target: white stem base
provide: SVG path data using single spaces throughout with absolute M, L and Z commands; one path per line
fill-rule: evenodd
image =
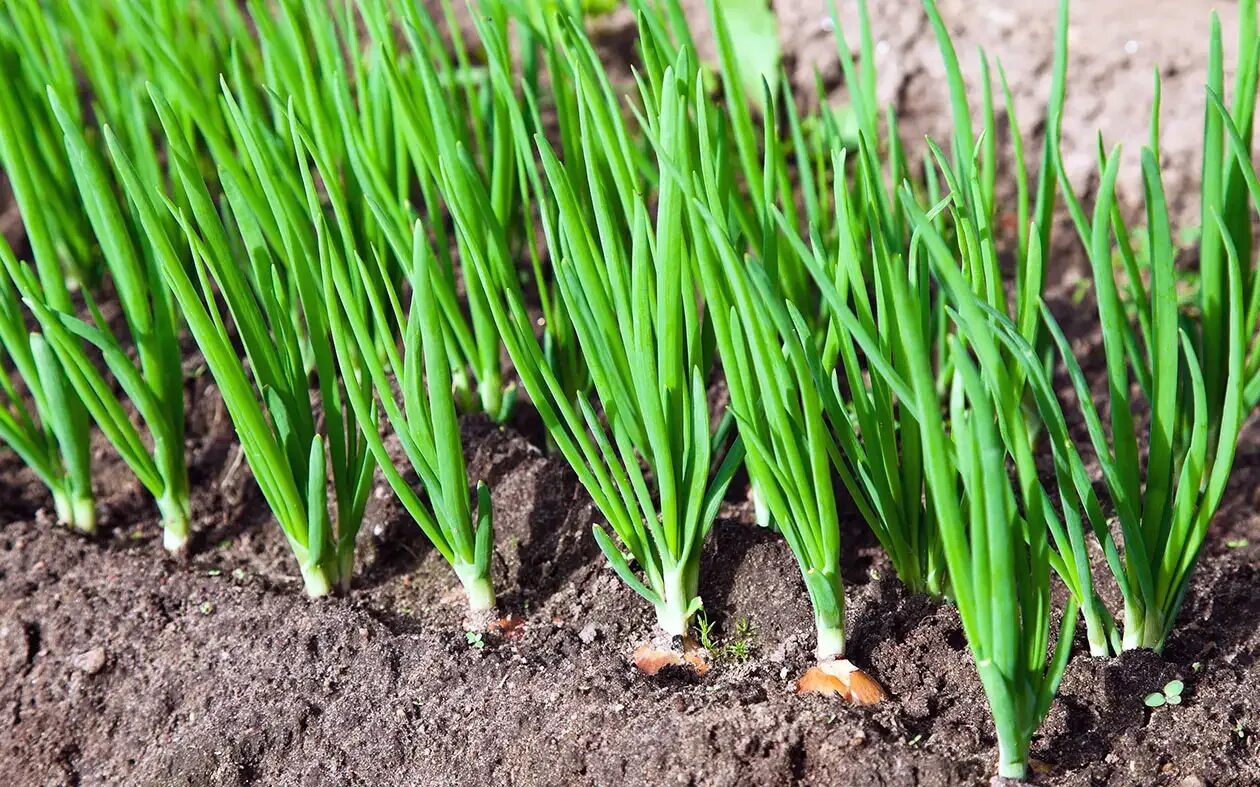
M 158 500 L 158 507 L 162 517 L 163 539 L 163 545 L 166 551 L 172 554 L 181 555 L 186 551 L 190 529 L 190 514 L 186 499 L 181 501 L 173 497 L 163 497 Z
M 491 578 L 471 564 L 455 564 L 454 569 L 456 574 L 459 578 L 466 594 L 470 610 L 476 612 L 488 611 L 496 608 L 497 600 Z
M 658 627 L 665 633 L 672 637 L 684 637 L 688 635 L 690 618 L 699 605 L 694 590 L 688 587 L 684 570 L 673 571 L 664 574 L 664 592 L 662 602 L 655 606 Z
M 846 640 L 843 626 L 830 625 L 820 620 L 816 620 L 816 660 L 820 662 L 844 657 L 846 648 Z
M 75 531 L 85 535 L 93 535 L 96 531 L 96 512 L 94 499 L 89 496 L 68 496 L 62 493 L 53 492 L 54 506 L 59 523 Z
M 302 568 L 302 574 L 305 590 L 309 598 L 318 598 L 329 595 L 332 590 L 334 583 L 330 577 L 326 565 L 315 566 Z

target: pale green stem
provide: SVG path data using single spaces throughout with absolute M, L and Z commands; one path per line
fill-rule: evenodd
M 181 554 L 186 550 L 190 529 L 190 512 L 187 498 L 180 499 L 174 495 L 167 494 L 157 500 L 163 531 L 163 546 L 170 554 Z
M 999 736 L 999 752 L 998 775 L 1004 778 L 1023 781 L 1027 775 L 1027 746 L 1016 741 L 1008 741 Z
M 502 415 L 504 392 L 498 375 L 494 375 L 492 379 L 486 379 L 478 382 L 477 391 L 482 411 L 495 420 L 499 419 Z
M 841 657 L 845 654 L 846 642 L 844 624 L 845 615 L 843 582 L 838 572 L 826 572 L 816 569 L 810 569 L 803 575 L 814 611 L 816 627 L 816 649 L 815 654 L 818 662 Z
M 696 592 L 687 579 L 687 572 L 681 568 L 665 572 L 663 577 L 664 591 L 662 602 L 657 604 L 655 608 L 659 628 L 670 636 L 687 636 L 693 601 L 696 597 Z
M 58 522 L 84 535 L 93 535 L 96 531 L 96 519 L 95 500 L 90 496 L 78 496 L 62 491 L 53 490 L 54 507 Z
M 1087 639 L 1092 657 L 1102 658 L 1110 655 L 1110 644 L 1107 629 L 1102 618 L 1092 604 L 1082 604 L 1081 609 L 1085 620 Z
M 1131 605 L 1126 605 L 1124 634 L 1122 646 L 1124 650 L 1150 649 L 1158 652 L 1163 649 L 1165 633 L 1165 623 L 1161 609 L 1155 608 L 1142 611 Z
M 821 617 L 816 617 L 816 660 L 821 661 L 843 657 L 846 649 L 846 639 L 843 624 L 837 625 L 826 621 Z
M 330 594 L 338 578 L 332 576 L 328 564 L 322 563 L 314 566 L 303 566 L 301 570 L 307 595 L 311 598 L 319 598 Z
M 467 597 L 470 610 L 475 611 L 485 611 L 494 609 L 497 602 L 493 585 L 491 579 L 485 571 L 472 564 L 462 563 L 456 563 L 453 567 L 463 587 Z
M 757 525 L 763 527 L 768 527 L 771 522 L 771 515 L 763 495 L 760 491 L 759 487 L 754 481 L 750 486 L 750 491 L 749 495 L 754 509 L 754 520 Z
M 471 384 L 467 372 L 461 368 L 457 367 L 453 360 L 451 373 L 452 381 L 452 394 L 459 412 L 467 412 L 473 410 L 475 405 Z
M 354 571 L 354 545 L 352 541 L 347 548 L 341 550 L 337 561 L 338 579 L 338 588 L 342 591 L 349 591 Z

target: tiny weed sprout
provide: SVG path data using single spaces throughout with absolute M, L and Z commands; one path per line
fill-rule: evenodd
M 735 625 L 734 630 L 726 637 L 719 639 L 715 632 L 716 625 L 701 612 L 696 619 L 696 632 L 699 643 L 719 665 L 738 666 L 751 660 L 755 645 L 756 629 L 748 618 L 740 618 Z
M 240 101 L 225 86 L 223 100 L 240 147 L 230 158 L 216 159 L 225 193 L 225 214 L 220 217 L 181 128 L 173 122 L 169 105 L 155 90 L 152 101 L 162 121 L 172 169 L 184 209 L 134 167 L 107 132 L 110 149 L 127 194 L 152 247 L 155 263 L 177 302 L 219 388 L 241 442 L 243 453 L 296 557 L 309 595 L 319 596 L 350 584 L 356 538 L 376 466 L 354 418 L 347 416 L 344 387 L 358 385 L 363 396 L 369 383 L 353 374 L 341 375 L 329 336 L 327 299 L 339 296 L 325 291 L 318 269 L 321 218 L 314 209 L 313 188 L 295 115 L 273 104 L 271 114 L 280 124 L 274 129 L 250 101 Z M 236 330 L 230 331 L 215 294 L 220 293 Z M 177 249 L 177 235 L 191 255 L 191 268 Z M 312 371 L 318 383 L 318 410 L 309 383 Z M 168 229 L 167 213 L 178 221 L 178 230 Z M 329 469 L 334 499 L 328 500 Z
M 1156 692 L 1146 695 L 1143 701 L 1146 706 L 1153 709 L 1168 705 L 1181 705 L 1184 686 L 1182 680 L 1173 680 L 1166 684 L 1161 691 Z
M 729 422 L 712 429 L 704 381 L 713 360 L 696 297 L 692 239 L 683 194 L 671 178 L 661 179 L 655 218 L 650 218 L 627 127 L 584 34 L 570 23 L 565 44 L 569 61 L 580 65 L 581 159 L 562 163 L 544 138 L 537 140 L 545 176 L 558 205 L 557 234 L 549 238 L 550 253 L 557 262 L 559 290 L 586 357 L 603 419 L 583 395 L 569 400 L 539 347 L 505 244 L 496 242 L 470 249 L 495 318 L 522 381 L 558 449 L 572 465 L 612 530 L 594 526 L 595 539 L 619 576 L 655 607 L 659 629 L 668 637 L 687 639 L 691 618 L 703 606 L 698 595 L 699 552 L 742 453 L 736 446 L 722 454 Z M 687 102 L 697 71 L 686 53 L 662 73 L 660 83 L 640 83 L 644 106 L 654 108 L 647 122 L 672 163 L 685 168 L 694 143 L 684 132 Z M 466 157 L 448 169 L 449 199 L 458 230 L 466 234 L 494 218 L 490 202 Z

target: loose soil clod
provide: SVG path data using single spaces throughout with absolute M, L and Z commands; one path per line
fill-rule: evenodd
M 525 619 L 513 613 L 509 614 L 490 623 L 488 629 L 501 635 L 505 640 L 512 641 L 520 640 L 524 636 L 526 623 Z

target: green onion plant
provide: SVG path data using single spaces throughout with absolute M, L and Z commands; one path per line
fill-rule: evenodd
M 727 192 L 720 160 L 701 137 L 698 162 L 703 174 L 704 196 L 696 196 L 685 179 L 680 184 L 693 201 L 688 213 L 705 300 L 706 316 L 713 328 L 734 415 L 746 453 L 745 466 L 778 530 L 787 541 L 800 566 L 813 608 L 816 627 L 816 656 L 821 661 L 846 655 L 844 585 L 840 570 L 840 524 L 831 461 L 841 451 L 827 421 L 823 397 L 813 375 L 821 373 L 812 334 L 794 305 L 784 301 L 763 267 L 744 258 L 717 216 L 723 215 Z M 696 113 L 704 118 L 706 98 L 701 95 L 696 102 Z
M 82 321 L 52 300 L 30 270 L 7 269 L 41 327 L 76 394 L 127 465 L 158 502 L 165 548 L 172 553 L 183 553 L 189 536 L 190 510 L 188 474 L 185 462 L 182 354 L 179 342 L 180 319 L 147 249 L 136 242 L 137 232 L 116 196 L 116 182 L 82 130 L 51 90 L 50 101 L 63 133 L 69 167 L 79 188 L 82 202 L 118 298 L 136 356 L 134 361 L 105 321 L 90 295 L 85 294 L 93 322 Z M 110 382 L 99 370 L 88 346 L 94 347 L 144 425 L 152 447 L 148 446 Z M 28 213 L 40 212 L 47 203 L 28 205 Z
M 745 259 L 731 241 L 730 225 L 716 219 L 725 191 L 721 161 L 702 141 L 700 151 L 703 197 L 694 198 L 691 217 L 708 316 L 715 334 L 751 482 L 761 490 L 777 530 L 784 536 L 802 571 L 815 616 L 816 656 L 820 664 L 843 659 L 846 651 L 844 586 L 840 568 L 842 549 L 835 478 L 837 474 L 861 513 L 884 543 L 902 577 L 911 582 L 922 565 L 940 564 L 939 544 L 921 505 L 922 485 L 909 494 L 900 486 L 904 476 L 897 471 L 898 426 L 916 441 L 905 453 L 919 452 L 913 416 L 897 403 L 883 376 L 872 373 L 868 384 L 857 361 L 859 344 L 882 367 L 891 368 L 891 346 L 880 343 L 870 312 L 854 315 L 834 288 L 825 294 L 837 312 L 827 344 L 842 343 L 852 394 L 844 403 L 834 370 L 825 365 L 816 335 L 799 309 L 783 296 L 759 260 Z M 862 702 L 878 701 L 884 695 L 875 684 L 872 693 L 854 693 L 853 674 L 845 674 L 850 699 Z M 943 566 L 916 585 L 916 590 L 944 576 Z M 811 255 L 807 264 L 821 269 L 827 263 Z M 794 253 L 810 255 L 798 237 Z M 848 211 L 842 187 L 837 205 Z M 705 115 L 703 98 L 697 102 L 697 114 Z M 903 541 L 906 532 L 925 543 Z M 842 152 L 836 162 L 843 169 Z
M 1016 326 L 971 290 L 956 260 L 944 258 L 944 245 L 930 259 L 956 328 L 948 337 L 952 376 L 949 393 L 948 422 L 942 414 L 930 347 L 911 320 L 901 330 L 908 373 L 905 383 L 917 413 L 929 491 L 950 576 L 950 588 L 991 709 L 998 740 L 998 772 L 1001 777 L 1024 779 L 1031 739 L 1048 712 L 1069 657 L 1077 616 L 1076 595 L 1069 595 L 1055 643 L 1051 596 L 1052 551 L 1046 517 L 1054 512 L 1040 482 L 1025 471 L 1030 440 L 1014 428 L 1023 419 L 1001 414 L 1021 397 L 1022 388 L 1010 380 L 1013 363 L 1000 352 L 992 324 L 1005 323 L 1007 335 L 1028 349 L 1021 357 L 1038 370 L 1040 362 Z M 889 277 L 894 307 L 902 314 L 918 309 L 908 275 L 896 268 Z M 903 189 L 902 198 L 920 230 L 931 224 L 927 214 L 913 208 L 913 194 Z M 1017 470 L 1013 478 L 1003 471 L 1010 464 Z
M 89 474 L 89 414 L 160 505 L 166 548 L 181 552 L 188 536 L 188 483 L 184 463 L 181 359 L 177 342 L 178 320 L 130 214 L 116 206 L 117 183 L 106 165 L 101 123 L 113 123 L 122 146 L 151 180 L 160 177 L 159 152 L 151 138 L 158 122 L 148 103 L 145 80 L 174 84 L 194 78 L 211 91 L 235 38 L 248 50 L 243 17 L 234 8 L 164 0 L 155 3 L 12 0 L 0 13 L 0 50 L 12 79 L 0 106 L 0 155 L 14 188 L 38 278 L 20 270 L 12 254 L 5 255 L 7 353 L 35 408 L 29 413 L 9 380 L 5 438 L 51 487 L 60 519 L 90 533 L 95 521 Z M 115 336 L 94 306 L 106 278 L 119 299 L 128 336 Z M 42 332 L 23 339 L 26 316 L 13 299 L 20 294 Z M 121 398 L 90 356 L 96 352 L 120 385 Z M 148 445 L 132 422 L 127 406 L 135 410 L 149 436 Z M 92 99 L 90 115 L 80 103 L 85 91 Z M 81 307 L 91 314 L 89 322 L 76 318 Z M 196 106 L 203 122 L 209 122 L 204 107 Z M 135 346 L 134 361 L 124 347 Z
M 724 451 L 729 420 L 712 427 L 705 384 L 713 354 L 697 299 L 694 253 L 683 192 L 669 179 L 661 179 L 655 216 L 650 216 L 628 129 L 588 40 L 578 26 L 569 22 L 564 43 L 569 60 L 581 69 L 578 113 L 582 159 L 562 162 L 544 137 L 537 140 L 545 177 L 558 203 L 558 234 L 547 240 L 558 271 L 559 291 L 589 365 L 593 394 L 602 414 L 585 397 L 569 400 L 538 343 L 505 242 L 476 247 L 466 261 L 476 265 L 494 317 L 522 381 L 558 449 L 571 464 L 612 530 L 594 526 L 595 539 L 619 576 L 654 606 L 659 628 L 672 637 L 686 637 L 692 616 L 703 606 L 698 591 L 700 550 L 743 452 L 736 445 Z M 695 142 L 685 132 L 688 101 L 699 71 L 685 49 L 656 83 L 645 79 L 640 86 L 646 121 L 672 163 L 686 170 Z M 472 163 L 467 156 L 446 165 L 448 198 L 459 232 L 467 232 L 494 220 L 491 198 L 480 186 Z
M 163 124 L 172 174 L 187 212 L 166 196 L 162 184 L 146 180 L 113 143 L 110 147 L 129 199 L 150 242 L 156 263 L 215 379 L 241 441 L 242 451 L 297 559 L 308 595 L 319 596 L 350 585 L 355 544 L 376 465 L 355 419 L 346 411 L 347 386 L 358 386 L 357 395 L 368 396 L 369 381 L 340 371 L 330 337 L 328 299 L 341 296 L 325 291 L 318 264 L 321 220 L 312 198 L 314 179 L 306 165 L 303 133 L 291 103 L 284 105 L 272 98 L 267 116 L 225 87 L 222 100 L 239 148 L 233 156 L 216 161 L 224 191 L 223 212 L 216 206 L 181 128 L 174 122 L 169 105 L 155 89 L 152 99 Z M 164 217 L 168 212 L 178 220 L 178 232 L 169 232 Z M 223 298 L 231 328 L 218 302 Z M 318 384 L 313 393 L 310 383 L 312 372 Z
M 62 151 L 40 79 L 45 77 L 63 84 L 72 79 L 65 59 L 43 59 L 38 53 L 45 45 L 57 46 L 55 33 L 34 3 L 17 3 L 0 11 L 0 61 L 14 78 L 0 96 L 0 164 L 7 176 L 22 219 L 25 238 L 44 300 L 60 311 L 73 312 L 72 288 L 78 288 L 84 272 L 72 263 L 85 260 L 89 236 L 82 209 L 73 195 L 74 186 L 68 162 Z M 0 439 L 10 446 L 50 490 L 58 521 L 88 535 L 96 529 L 96 514 L 91 482 L 90 418 L 47 337 L 31 330 L 18 286 L 12 277 L 18 263 L 8 242 L 0 244 L 5 271 L 0 274 L 4 352 L 7 362 L 0 385 L 3 389 L 4 406 L 0 421 Z
M 1209 390 L 1206 364 L 1179 315 L 1173 234 L 1156 149 L 1148 146 L 1141 154 L 1151 272 L 1148 280 L 1126 276 L 1120 284 L 1112 263 L 1129 230 L 1114 205 L 1114 188 L 1119 166 L 1119 151 L 1110 152 L 1102 161 L 1100 184 L 1092 216 L 1088 216 L 1069 188 L 1069 207 L 1087 243 L 1106 358 L 1110 430 L 1106 430 L 1083 371 L 1071 353 L 1070 344 L 1047 309 L 1044 314 L 1078 398 L 1119 533 L 1115 532 L 1084 472 L 1083 462 L 1066 433 L 1053 441 L 1056 459 L 1074 483 L 1076 498 L 1072 504 L 1091 526 L 1124 602 L 1122 630 L 1107 632 L 1111 649 L 1162 648 L 1177 616 L 1194 566 L 1228 480 L 1244 415 L 1244 358 L 1245 348 L 1242 262 L 1223 214 L 1210 214 L 1225 243 L 1228 305 L 1226 331 L 1221 337 L 1227 375 Z M 1137 403 L 1144 400 L 1148 409 L 1147 440 L 1140 439 Z M 1135 316 L 1126 311 L 1122 285 Z M 1144 463 L 1140 454 L 1143 441 L 1149 447 Z
M 1249 413 L 1260 401 L 1260 330 L 1260 276 L 1256 276 L 1253 219 L 1259 193 L 1251 154 L 1260 74 L 1260 35 L 1257 24 L 1257 3 L 1249 1 L 1239 3 L 1237 64 L 1232 98 L 1226 97 L 1221 26 L 1217 14 L 1212 14 L 1206 91 L 1200 208 L 1200 227 L 1197 301 L 1200 329 L 1191 336 L 1202 364 L 1211 425 L 1221 421 L 1231 373 L 1229 336 L 1232 317 L 1229 268 L 1231 248 L 1242 268 L 1243 328 L 1247 338 L 1244 350 L 1244 406 Z M 1157 81 L 1151 145 L 1155 159 L 1159 162 L 1159 94 Z M 1120 247 L 1126 266 L 1133 267 L 1125 246 Z
M 490 571 L 493 542 L 489 490 L 478 487 L 477 523 L 473 522 L 456 411 L 457 396 L 466 409 L 476 403 L 501 420 L 511 411 L 513 394 L 503 397 L 497 331 L 484 314 L 480 291 L 470 289 L 471 327 L 460 308 L 442 198 L 436 187 L 437 150 L 463 136 L 465 119 L 455 108 L 468 101 L 475 137 L 487 121 L 462 38 L 448 4 L 444 6 L 457 60 L 451 61 L 434 22 L 420 5 L 407 7 L 396 18 L 387 3 L 364 3 L 359 6 L 375 36 L 367 49 L 359 45 L 352 8 L 343 18 L 304 19 L 298 3 L 283 3 L 276 27 L 264 35 L 264 53 L 287 82 L 305 87 L 293 102 L 300 125 L 294 128 L 319 177 L 320 189 L 304 176 L 307 215 L 314 217 L 321 291 L 340 295 L 326 298 L 327 321 L 338 366 L 359 379 L 345 385 L 345 397 L 362 438 L 397 497 L 462 581 L 472 610 L 483 614 L 496 606 Z M 423 486 L 423 497 L 408 483 L 388 453 L 381 432 L 381 414 L 400 439 L 404 456 Z M 409 191 L 419 183 L 428 222 L 414 219 Z M 410 49 L 404 57 L 394 45 L 395 23 L 403 27 Z M 470 399 L 466 375 L 473 368 L 479 395 Z M 441 254 L 435 252 L 426 234 L 431 227 Z M 409 288 L 412 303 L 406 311 L 402 304 Z
M 978 142 L 952 43 L 931 0 L 924 5 L 936 29 L 956 109 L 951 158 L 929 139 L 931 154 L 922 185 L 907 202 L 898 193 L 909 172 L 891 112 L 882 130 L 868 57 L 860 70 L 842 44 L 841 56 L 859 126 L 853 150 L 832 150 L 829 170 L 816 181 L 831 184 L 831 217 L 822 223 L 807 211 L 809 245 L 795 228 L 800 218 L 774 205 L 767 212 L 777 231 L 753 250 L 761 258 L 806 271 L 824 319 L 806 322 L 815 332 L 809 351 L 817 357 L 815 381 L 836 438 L 836 470 L 858 508 L 889 555 L 898 575 L 912 589 L 939 596 L 950 592 L 939 527 L 926 490 L 925 456 L 920 448 L 920 427 L 906 397 L 898 395 L 872 365 L 885 361 L 904 378 L 910 360 L 899 333 L 913 328 L 932 353 L 939 397 L 947 395 L 954 374 L 947 340 L 954 327 L 943 306 L 932 294 L 936 285 L 929 259 L 945 262 L 986 305 L 1016 320 L 1022 335 L 1035 342 L 1040 325 L 1037 306 L 1044 279 L 1043 243 L 1050 240 L 1038 222 L 1053 213 L 1055 173 L 1039 178 L 1034 195 L 1008 90 L 1003 90 L 1016 158 L 1019 231 L 1011 244 L 1019 249 L 1014 293 L 1005 289 L 995 197 L 996 151 L 997 118 L 989 68 L 984 66 L 982 133 Z M 1060 9 L 1054 84 L 1048 110 L 1053 131 L 1061 115 L 1066 62 L 1067 2 Z M 915 310 L 895 309 L 891 288 L 892 270 L 906 276 Z M 783 165 L 774 136 L 766 135 L 767 180 Z M 1022 378 L 1009 374 L 1011 403 L 1002 413 L 1021 413 Z M 864 5 L 860 7 L 861 39 L 867 43 L 872 34 Z M 1032 454 L 1019 454 L 1026 475 L 1034 470 Z M 1054 163 L 1056 147 L 1049 142 L 1042 162 Z M 1060 562 L 1056 567 L 1074 573 L 1068 580 L 1079 585 L 1073 569 Z M 918 209 L 918 199 L 928 199 L 931 211 Z M 1033 428 L 1022 423 L 1011 427 L 1022 432 Z M 884 135 L 889 149 L 881 153 Z
M 404 178 L 393 182 L 422 195 L 421 213 L 427 230 L 433 234 L 438 276 L 431 280 L 444 319 L 457 392 L 465 410 L 476 406 L 500 422 L 510 416 L 516 397 L 515 387 L 505 384 L 501 363 L 501 344 L 472 265 L 460 264 L 469 253 L 466 244 L 486 242 L 479 237 L 449 232 L 446 204 L 440 189 L 442 163 L 454 161 L 460 148 L 476 165 L 477 172 L 493 202 L 495 226 L 515 255 L 535 253 L 534 222 L 518 183 L 516 139 L 503 111 L 504 103 L 495 96 L 485 67 L 474 66 L 473 55 L 448 2 L 442 3 L 450 47 L 422 4 L 403 4 L 395 21 L 389 3 L 376 1 L 363 4 L 376 53 L 373 66 L 382 74 L 382 99 L 391 107 L 396 162 L 389 162 Z M 410 229 L 417 216 L 408 194 L 389 189 L 388 166 L 377 166 L 370 146 L 360 143 L 351 155 L 352 166 L 389 248 L 400 262 L 411 256 Z M 481 23 L 505 36 L 506 13 L 495 8 L 490 21 Z M 395 43 L 396 27 L 402 27 L 406 46 L 403 50 Z M 467 305 L 461 306 L 456 294 L 462 289 Z M 351 116 L 343 115 L 343 126 L 354 122 Z
M 404 315 L 399 295 L 379 269 L 373 270 L 357 255 L 348 265 L 332 244 L 323 244 L 322 255 L 325 292 L 365 292 L 366 299 L 329 299 L 330 328 L 342 369 L 358 369 L 372 387 L 347 386 L 348 399 L 365 439 L 392 489 L 435 547 L 453 567 L 466 592 L 470 609 L 475 612 L 494 610 L 496 598 L 490 572 L 493 544 L 491 501 L 487 486 L 478 484 L 475 526 L 470 508 L 464 456 L 460 440 L 445 329 L 430 280 L 442 274 L 419 221 L 413 233 L 413 262 L 408 274 L 413 300 Z M 381 403 L 380 409 L 399 438 L 405 456 L 426 491 L 427 504 L 400 473 L 379 434 L 378 409 L 370 394 L 373 389 Z M 394 325 L 400 326 L 403 338 L 401 351 L 388 342 L 378 354 L 378 338 Z
M 0 238 L 0 261 L 5 268 L 0 274 L 0 337 L 7 368 L 0 369 L 0 388 L 3 392 L 3 406 L 0 410 L 0 437 L 50 490 L 58 522 L 84 534 L 93 534 L 96 528 L 96 512 L 91 483 L 89 423 L 86 412 L 74 398 L 74 391 L 65 372 L 45 337 L 40 333 L 31 331 L 27 322 L 28 312 L 9 272 L 16 270 L 18 263 L 9 244 Z
M 1069 657 L 1076 621 L 1076 601 L 1067 602 L 1053 649 L 1050 644 L 1053 634 L 1049 552 L 1044 524 L 1038 521 L 1042 502 L 1026 497 L 997 469 L 1005 466 L 1007 457 L 996 410 L 1003 402 L 995 393 L 997 369 L 986 369 L 972 360 L 958 335 L 950 337 L 951 359 L 957 374 L 950 405 L 948 429 L 939 411 L 930 368 L 921 345 L 914 351 L 913 384 L 923 421 L 922 436 L 931 493 L 944 543 L 953 595 L 990 707 L 998 739 L 998 775 L 1019 780 L 1026 776 L 1030 741 L 1049 711 Z M 899 303 L 911 309 L 914 305 L 905 297 Z

